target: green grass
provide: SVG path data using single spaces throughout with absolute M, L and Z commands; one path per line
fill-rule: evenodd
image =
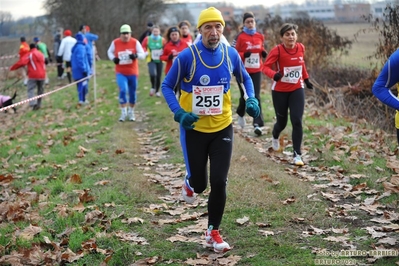
M 151 177 L 170 171 L 185 173 L 179 140 L 178 126 L 163 99 L 148 96 L 150 86 L 145 62 L 140 62 L 140 78 L 136 111 L 137 121 L 121 123 L 117 121 L 119 114 L 115 81 L 112 63 L 100 61 L 98 65 L 97 88 L 97 102 L 93 104 L 93 88 L 90 95 L 92 104 L 87 107 L 76 107 L 76 87 L 52 94 L 44 100 L 42 109 L 36 112 L 31 111 L 24 105 L 19 108 L 17 115 L 8 114 L 0 117 L 1 122 L 7 125 L 0 130 L 0 158 L 9 158 L 0 170 L 0 176 L 10 174 L 16 179 L 2 187 L 1 198 L 10 197 L 7 202 L 24 202 L 24 215 L 37 213 L 31 223 L 42 228 L 42 232 L 29 241 L 16 236 L 31 222 L 7 220 L 7 216 L 0 216 L 0 256 L 10 255 L 13 250 L 30 249 L 32 244 L 42 242 L 45 235 L 55 243 L 63 242 L 62 251 L 68 248 L 73 252 L 86 252 L 84 256 L 70 263 L 72 265 L 100 265 L 107 255 L 101 250 L 109 250 L 113 254 L 107 265 L 131 265 L 135 262 L 158 256 L 157 265 L 182 265 L 199 254 L 208 259 L 214 254 L 195 242 L 172 242 L 167 239 L 199 223 L 196 219 L 184 221 L 163 211 L 185 208 L 184 213 L 201 212 L 206 220 L 206 203 L 191 209 L 179 200 L 164 202 L 161 197 L 170 197 L 170 183 L 154 183 Z M 319 191 L 330 192 L 335 188 L 317 189 L 313 184 L 328 184 L 330 180 L 353 174 L 364 174 L 366 178 L 350 179 L 350 186 L 366 182 L 369 187 L 383 192 L 382 184 L 374 182 L 379 178 L 392 176 L 392 171 L 378 172 L 375 167 L 385 168 L 387 157 L 380 149 L 373 149 L 373 143 L 378 143 L 379 147 L 389 147 L 393 138 L 372 136 L 372 126 L 354 124 L 345 118 L 339 119 L 331 115 L 309 117 L 310 110 L 306 110 L 304 121 L 304 149 L 308 167 L 296 169 L 283 161 L 290 156 L 259 150 L 260 146 L 266 150 L 270 143 L 274 117 L 269 88 L 263 88 L 262 94 L 264 106 L 265 134 L 256 138 L 252 131 L 236 132 L 228 186 L 228 198 L 221 228 L 223 236 L 234 248 L 224 256 L 240 256 L 236 265 L 313 265 L 316 254 L 311 249 L 322 248 L 335 251 L 346 248 L 340 244 L 323 239 L 334 234 L 304 236 L 311 227 L 327 230 L 333 228 L 348 228 L 348 236 L 359 249 L 369 250 L 376 243 L 363 228 L 372 224 L 369 219 L 374 218 L 362 211 L 346 212 L 361 218 L 350 223 L 334 211 L 339 205 L 357 203 L 371 196 L 365 193 L 333 203 L 323 198 Z M 147 240 L 150 245 L 142 245 L 129 241 L 123 241 L 117 233 L 135 233 Z M 379 201 L 393 209 L 397 206 L 398 196 L 394 194 Z M 85 208 L 82 212 L 75 209 L 84 190 L 93 200 L 82 203 Z M 95 210 L 101 211 L 101 217 L 89 224 L 85 223 L 88 214 Z M 83 250 L 82 244 L 94 239 L 99 252 Z M 285 131 L 286 151 L 290 150 L 291 127 L 289 122 Z M 372 155 L 372 165 L 362 164 L 363 150 Z M 385 258 L 377 261 L 376 265 L 392 265 L 396 258 Z M 125 219 L 135 217 L 143 219 L 143 223 L 125 224 Z M 233 85 L 234 111 L 238 102 L 238 89 Z M 250 218 L 248 223 L 241 225 L 236 221 L 245 216 Z M 79 175 L 82 183 L 74 183 L 70 180 L 73 175 Z M 175 223 L 159 225 L 159 220 L 172 219 Z M 204 229 L 200 227 L 201 233 L 187 234 L 199 240 Z M 259 230 L 272 231 L 275 235 L 263 236 Z M 36 192 L 37 198 L 30 199 L 27 192 Z M 308 176 L 316 177 L 314 182 L 305 181 Z M 284 204 L 285 199 L 295 199 L 294 203 Z M 111 181 L 103 186 L 96 183 L 105 180 Z M 65 236 L 59 235 L 69 229 L 73 230 Z M 325 214 L 327 209 L 334 213 L 331 217 Z M 275 184 L 264 180 L 267 175 Z M 84 155 L 79 147 L 88 149 Z M 49 75 L 54 79 L 54 68 Z M 160 209 L 151 211 L 156 205 Z M 327 179 L 317 179 L 325 175 Z M 264 228 L 258 224 L 268 224 Z M 206 199 L 206 194 L 199 197 Z

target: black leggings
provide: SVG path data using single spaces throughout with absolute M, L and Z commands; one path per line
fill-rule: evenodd
M 258 126 L 263 127 L 264 125 L 264 121 L 262 111 L 260 94 L 262 77 L 262 72 L 257 72 L 259 73 L 253 73 L 249 74 L 251 78 L 254 85 L 255 98 L 258 100 L 259 104 L 260 111 L 260 115 L 256 118 L 253 119 L 253 125 L 257 124 Z M 238 82 L 237 82 L 240 92 L 239 104 L 236 111 L 237 114 L 242 117 L 245 115 L 245 108 L 244 91 L 240 83 Z
M 62 57 L 58 57 L 57 55 L 56 59 L 57 67 L 57 77 L 60 77 L 58 78 L 62 77 L 64 71 L 63 64 L 63 59 Z
M 189 183 L 196 193 L 201 193 L 207 188 L 208 180 L 208 172 L 207 168 L 208 158 L 210 163 L 209 179 L 211 188 L 208 200 L 208 228 L 211 224 L 214 229 L 218 229 L 221 222 L 224 211 L 226 200 L 226 184 L 231 160 L 233 143 L 233 128 L 231 124 L 227 127 L 220 131 L 212 133 L 204 133 L 193 130 L 184 130 L 181 126 L 181 142 L 186 165 Z
M 274 139 L 277 139 L 282 131 L 284 130 L 287 124 L 288 116 L 288 108 L 290 115 L 290 119 L 292 126 L 292 136 L 293 148 L 295 152 L 299 155 L 301 155 L 301 145 L 303 137 L 302 119 L 304 111 L 305 99 L 304 90 L 305 89 L 301 88 L 291 92 L 280 92 L 272 91 L 272 95 L 273 105 L 275 110 L 276 120 L 277 120 L 273 128 L 272 135 Z
M 152 88 L 154 88 L 156 92 L 159 92 L 161 83 L 161 79 L 163 66 L 163 62 L 153 62 L 153 61 L 148 63 L 148 67 L 150 78 Z

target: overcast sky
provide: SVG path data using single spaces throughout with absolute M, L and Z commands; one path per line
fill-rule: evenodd
M 42 8 L 44 0 L 0 0 L 0 10 L 2 11 L 6 11 L 11 13 L 14 19 L 18 19 L 22 17 L 31 16 L 39 16 L 44 14 L 45 10 Z
M 18 19 L 22 17 L 33 16 L 39 16 L 45 14 L 43 7 L 44 0 L 0 0 L 0 11 L 7 11 L 12 14 L 14 19 Z M 238 7 L 248 6 L 255 5 L 265 5 L 266 7 L 280 3 L 294 2 L 298 4 L 302 3 L 305 0 L 276 0 L 272 1 L 262 0 L 233 0 L 229 1 L 219 0 L 222 2 L 231 3 Z M 188 0 L 184 1 L 178 1 L 181 2 L 200 2 L 202 1 L 196 0 Z M 202 2 L 206 2 L 209 0 L 206 0 Z M 211 0 L 208 1 L 211 2 Z

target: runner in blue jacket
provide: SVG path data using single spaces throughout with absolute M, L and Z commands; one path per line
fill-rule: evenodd
M 78 33 L 75 37 L 77 41 L 75 45 L 73 46 L 72 51 L 71 60 L 72 76 L 75 81 L 81 80 L 86 77 L 90 74 L 90 66 L 87 54 L 86 45 L 84 42 L 84 35 Z M 87 89 L 88 83 L 87 79 L 77 83 L 77 87 L 79 104 L 85 104 L 89 102 L 86 99 Z
M 383 67 L 372 88 L 373 94 L 382 102 L 390 107 L 394 108 L 396 111 L 395 120 L 395 124 L 397 135 L 397 140 L 399 145 L 399 98 L 394 95 L 390 90 L 393 86 L 399 82 L 399 48 L 391 55 Z M 399 86 L 398 91 L 399 93 Z

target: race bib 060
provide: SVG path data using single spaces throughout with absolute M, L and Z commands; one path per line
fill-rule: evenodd
M 302 75 L 302 66 L 295 66 L 291 67 L 284 67 L 284 75 L 281 79 L 282 82 L 291 83 L 296 84 L 301 77 Z

